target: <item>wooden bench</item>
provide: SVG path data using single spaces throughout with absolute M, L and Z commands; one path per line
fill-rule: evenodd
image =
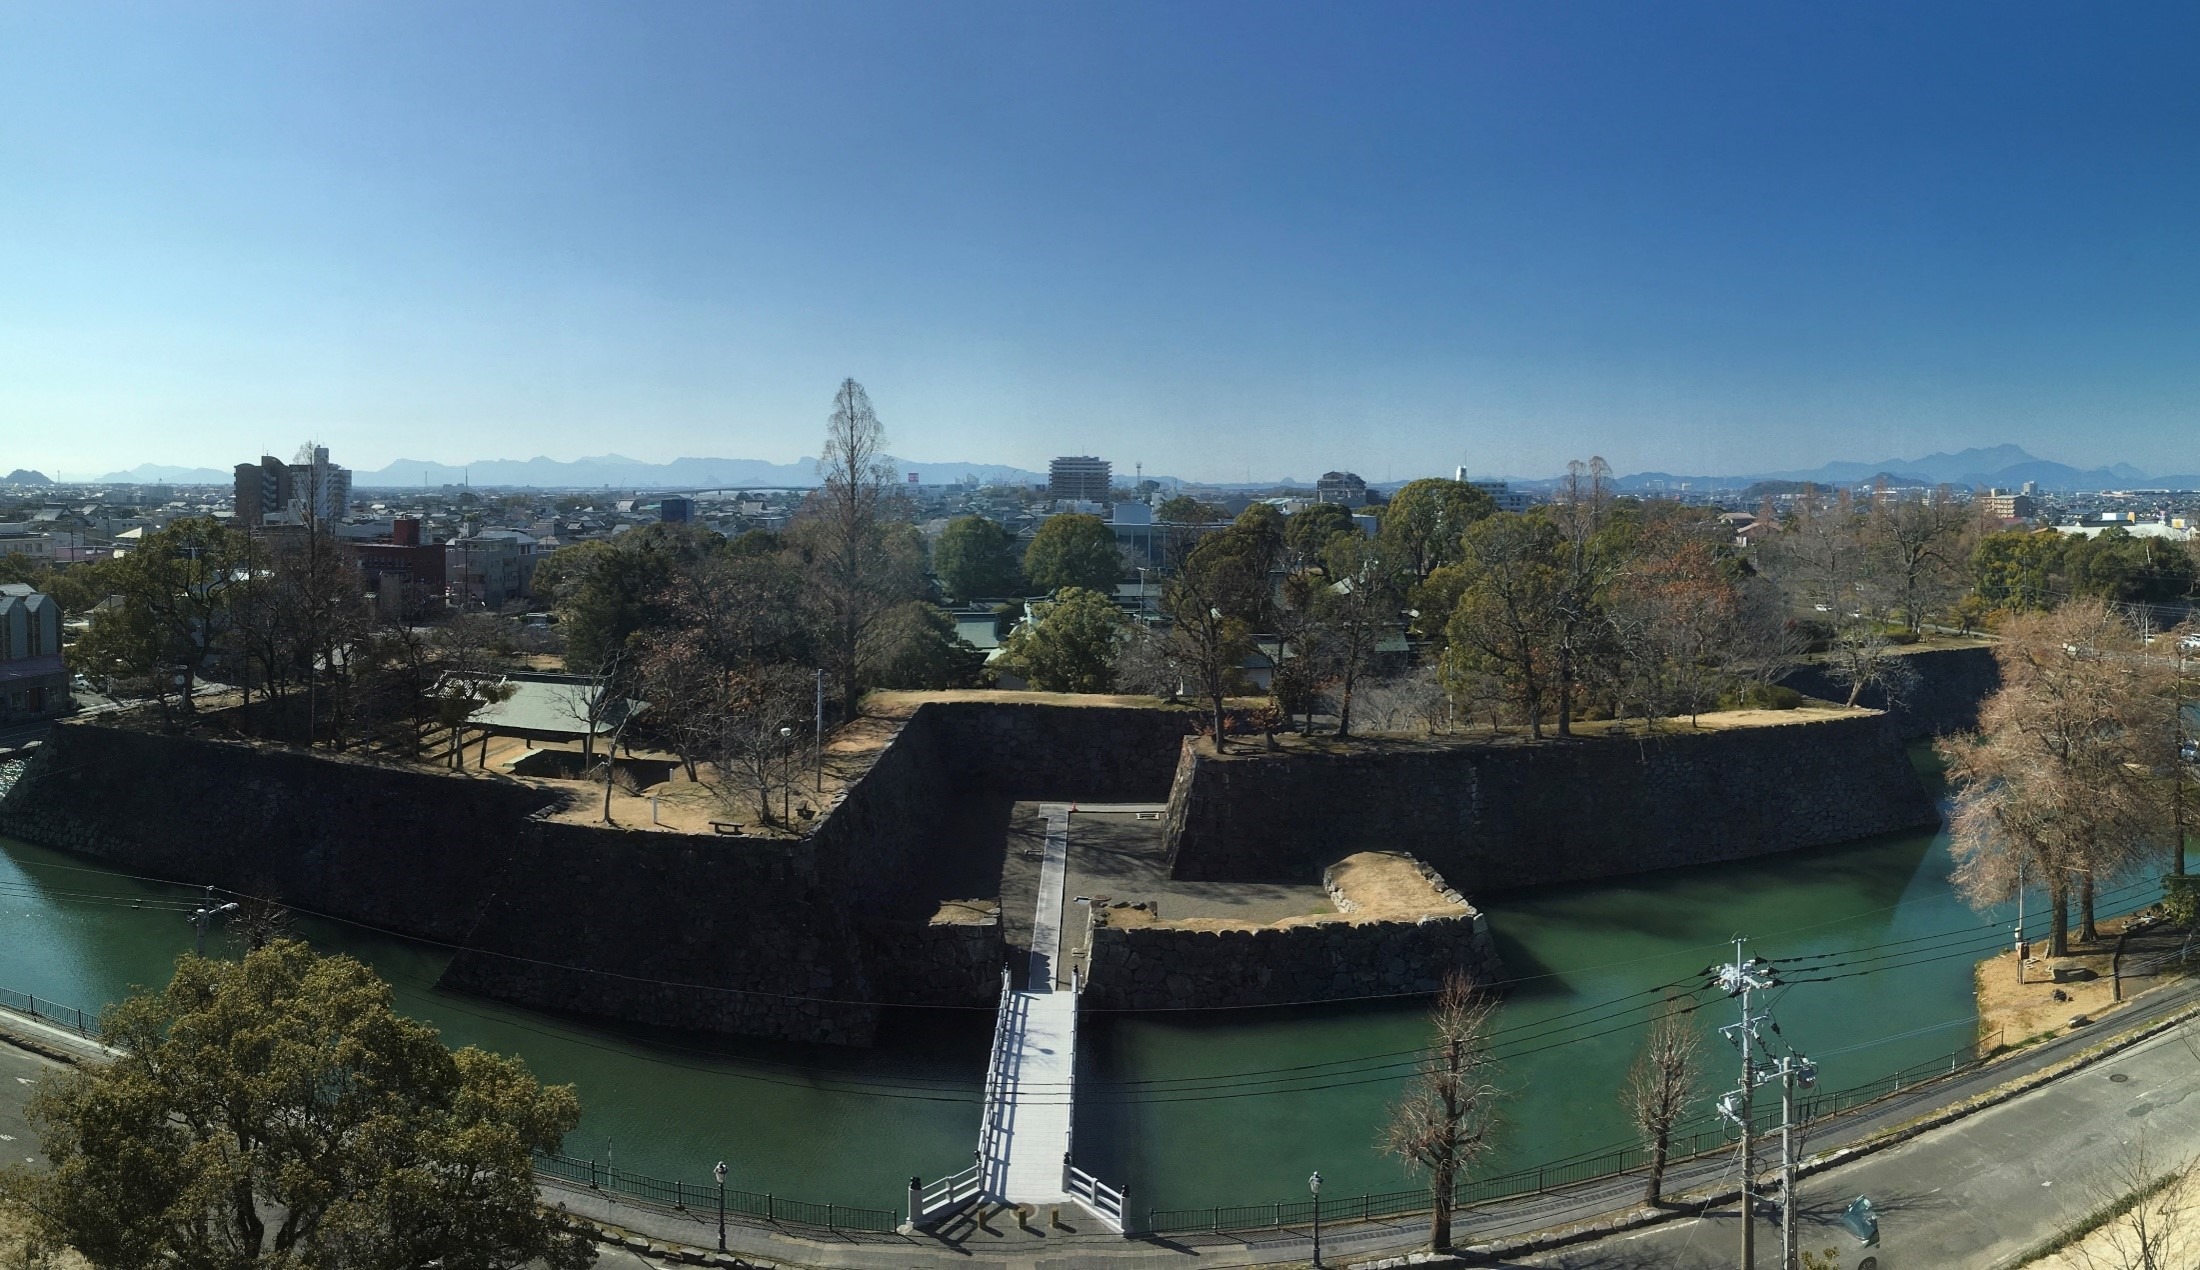
M 744 826 L 738 823 L 714 820 L 709 822 L 715 833 L 722 835 L 738 835 L 742 833 Z

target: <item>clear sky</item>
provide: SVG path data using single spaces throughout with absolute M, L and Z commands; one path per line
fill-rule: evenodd
M 1468 467 L 1537 476 L 1594 451 L 1623 471 L 1748 472 L 2014 441 L 2049 459 L 2200 472 L 2200 8 L 2191 5 L 1103 3 L 453 3 L 108 4 L 0 0 L 0 464 L 88 474 L 144 461 L 221 466 L 318 435 L 349 465 L 601 454 L 791 458 L 812 452 L 839 378 L 864 381 L 903 456 L 1041 466 L 1050 454 L 1090 452 L 1189 478 L 1243 480 L 1350 467 L 1373 479 Z

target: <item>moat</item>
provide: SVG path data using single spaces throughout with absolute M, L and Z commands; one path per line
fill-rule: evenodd
M 1506 892 L 1483 902 L 1512 986 L 1503 1011 L 1509 1129 L 1492 1172 L 1612 1146 L 1626 1139 L 1615 1094 L 1638 1038 L 1641 1010 L 1661 984 L 1692 981 L 1739 931 L 1766 957 L 1854 954 L 1849 976 L 1792 987 L 1773 1002 L 1785 1035 L 1819 1061 L 1828 1088 L 1852 1086 L 1951 1051 L 1974 1037 L 1971 963 L 2005 936 L 2006 917 L 1973 913 L 1950 893 L 1945 840 L 1922 833 L 1607 881 Z M 449 1040 L 522 1054 L 544 1078 L 577 1082 L 588 1113 L 567 1150 L 642 1171 L 699 1180 L 723 1157 L 740 1185 L 798 1197 L 893 1208 L 910 1173 L 937 1174 L 967 1160 L 992 1017 L 990 1009 L 892 1010 L 873 1050 L 710 1038 L 564 1019 L 433 988 L 449 954 L 433 946 L 308 919 L 303 930 L 320 946 L 365 957 L 395 984 L 402 1009 L 441 1026 Z M 1420 1004 L 1093 1016 L 1086 1023 L 1078 1118 L 1079 1153 L 1129 1183 L 1135 1209 L 1259 1201 L 1296 1195 L 1309 1169 L 1319 1168 L 1339 1196 L 1411 1184 L 1373 1148 L 1374 1130 L 1403 1076 L 1395 1056 L 1421 1039 Z M 0 838 L 0 986 L 89 1007 L 165 977 L 170 961 L 190 944 L 191 926 L 171 909 L 132 906 L 183 896 L 180 888 L 136 881 L 58 852 Z M 2153 891 L 2137 887 L 2103 905 L 2115 912 Z

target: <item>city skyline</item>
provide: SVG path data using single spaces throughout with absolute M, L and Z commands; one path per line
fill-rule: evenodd
M 841 376 L 869 386 L 897 455 L 1043 469 L 1054 454 L 1093 452 L 1193 481 L 1263 481 L 1348 466 L 1372 480 L 1469 468 L 1532 477 L 1600 452 L 1621 472 L 1752 473 L 2009 443 L 2078 467 L 2127 461 L 2152 472 L 2200 472 L 2191 347 L 2200 263 L 2185 244 L 2200 93 L 2178 61 L 2196 18 L 2168 6 L 2076 15 L 2042 7 L 1851 8 L 1836 14 L 1724 10 L 1155 7 L 1026 11 L 994 6 L 656 7 L 640 14 L 536 6 L 17 10 L 0 17 L 0 261 L 12 283 L 0 306 L 0 463 L 83 477 L 150 462 L 219 467 L 276 439 L 315 435 L 367 471 L 400 459 L 740 456 L 785 463 L 812 452 Z

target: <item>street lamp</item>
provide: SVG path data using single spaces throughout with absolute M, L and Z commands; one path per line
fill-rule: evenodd
M 1322 1175 L 1317 1171 L 1310 1175 L 1308 1183 L 1313 1202 L 1313 1253 L 1312 1264 L 1313 1270 L 1322 1270 L 1319 1196 L 1322 1182 Z
M 791 828 L 791 738 L 793 734 L 792 726 L 782 726 L 779 730 L 783 748 L 783 810 L 782 823 Z
M 718 1250 L 722 1252 L 726 1251 L 725 1226 L 725 1184 L 728 1170 L 725 1162 L 721 1160 L 715 1166 L 713 1172 L 717 1183 L 718 1199 Z

